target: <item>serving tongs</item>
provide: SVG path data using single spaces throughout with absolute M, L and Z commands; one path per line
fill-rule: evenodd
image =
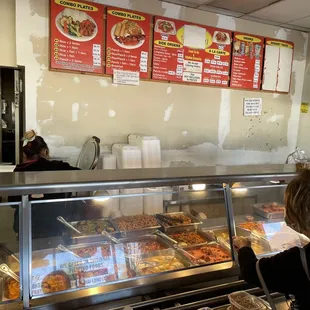
M 20 263 L 20 261 L 18 257 L 10 250 L 3 244 L 0 244 L 0 249 L 4 251 L 8 256 L 10 256 L 14 259 L 19 263 Z
M 121 242 L 116 238 L 112 236 L 112 235 L 105 231 L 102 231 L 101 234 L 109 239 L 114 243 L 118 244 Z
M 59 216 L 58 215 L 57 220 L 63 224 L 67 227 L 79 234 L 82 235 L 82 233 L 72 225 L 66 221 L 63 217 Z
M 66 252 L 76 257 L 77 258 L 82 259 L 82 257 L 81 257 L 70 250 L 64 246 L 60 244 L 57 246 L 57 249 L 63 252 Z
M 173 244 L 176 244 L 179 243 L 167 235 L 162 232 L 158 230 L 157 231 L 156 229 L 155 234 L 165 239 Z
M 5 264 L 1 264 L 0 267 L 0 271 L 5 274 L 9 276 L 18 282 L 20 282 L 20 279 L 18 275 L 11 269 Z
M 156 216 L 162 221 L 171 226 L 172 225 L 176 224 L 177 225 L 183 224 L 183 221 L 180 219 L 174 218 L 161 214 L 157 214 Z

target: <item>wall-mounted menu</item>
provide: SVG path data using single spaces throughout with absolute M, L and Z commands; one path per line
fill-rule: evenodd
M 232 33 L 228 31 L 200 25 L 193 24 L 188 22 L 160 17 L 155 17 L 154 35 L 152 73 L 152 79 L 159 80 L 194 83 L 211 85 L 224 87 L 228 87 L 230 64 L 231 42 Z
M 106 74 L 113 74 L 114 69 L 140 72 L 140 78 L 149 78 L 149 68 L 148 64 L 150 49 L 151 17 L 150 15 L 143 13 L 130 11 L 118 8 L 108 7 L 107 10 L 107 19 L 106 62 Z
M 71 1 L 51 0 L 50 25 L 51 32 L 50 43 L 50 68 L 54 69 L 84 72 L 102 74 L 103 72 L 102 62 L 104 37 L 104 6 L 99 4 L 85 1 Z
M 232 62 L 231 77 L 230 86 L 235 88 L 252 89 L 259 90 L 261 82 L 262 68 L 264 45 L 264 38 L 259 36 L 235 32 L 233 42 L 233 53 Z
M 294 43 L 286 41 L 269 38 L 265 38 L 265 57 L 263 75 L 263 82 L 262 89 L 264 90 L 282 92 L 289 92 L 290 88 L 291 75 L 293 58 L 294 47 Z

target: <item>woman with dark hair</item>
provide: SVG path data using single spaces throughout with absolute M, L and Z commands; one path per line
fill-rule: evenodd
M 73 167 L 67 163 L 60 161 L 49 160 L 49 149 L 45 141 L 41 136 L 37 136 L 35 132 L 32 130 L 25 133 L 23 140 L 23 163 L 16 166 L 14 172 L 54 171 L 75 170 L 79 170 L 79 168 Z M 34 238 L 39 238 L 43 237 L 56 236 L 61 234 L 64 226 L 56 220 L 57 216 L 62 216 L 65 218 L 70 220 L 77 210 L 73 204 L 54 202 L 56 203 L 45 203 L 32 205 L 32 233 Z M 57 193 L 53 194 L 37 194 L 29 196 L 29 200 L 36 200 L 58 199 L 70 197 L 72 193 Z M 19 212 L 18 207 L 15 207 L 13 230 L 18 234 L 19 232 Z M 9 197 L 9 202 L 20 201 L 21 197 L 13 196 L 15 197 Z
M 273 291 L 282 293 L 287 296 L 291 294 L 296 296 L 296 300 L 290 309 L 310 310 L 310 277 L 309 273 L 310 267 L 310 243 L 302 249 L 295 247 L 269 258 L 262 258 L 259 262 L 259 268 L 265 283 L 268 289 Z M 287 187 L 285 193 L 286 212 L 285 219 L 288 226 L 297 232 L 305 235 L 310 239 L 310 171 L 306 170 L 295 179 L 290 182 Z M 243 237 L 235 237 L 234 244 L 238 251 L 238 257 L 242 276 L 246 282 L 259 286 L 262 286 L 256 269 L 257 259 L 251 247 L 251 239 Z

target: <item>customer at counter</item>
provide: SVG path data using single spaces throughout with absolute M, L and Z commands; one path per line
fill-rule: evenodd
M 73 167 L 67 163 L 60 161 L 55 161 L 49 160 L 49 149 L 45 141 L 41 136 L 37 136 L 35 132 L 32 130 L 25 133 L 23 140 L 23 163 L 16 166 L 14 172 L 54 171 L 75 170 L 80 170 L 79 168 Z M 40 238 L 60 235 L 63 229 L 63 225 L 56 220 L 57 216 L 62 216 L 67 219 L 70 219 L 76 211 L 76 206 L 65 203 L 56 203 L 36 204 L 32 205 L 32 230 L 33 238 Z M 72 193 L 56 193 L 54 194 L 48 194 L 30 195 L 29 199 L 33 201 L 51 199 L 58 199 L 70 197 Z M 18 206 L 12 206 L 15 208 L 13 228 L 17 235 L 19 234 L 19 210 Z M 13 197 L 9 197 L 8 202 L 21 201 L 21 196 L 15 196 Z
M 269 258 L 262 258 L 259 262 L 259 268 L 268 289 L 273 291 L 282 293 L 287 296 L 291 294 L 295 296 L 294 309 L 310 310 L 310 279 L 309 275 L 310 263 L 310 243 L 304 248 L 306 256 L 306 263 L 303 265 L 299 248 L 295 247 Z M 288 184 L 285 194 L 286 210 L 285 220 L 288 226 L 297 232 L 305 235 L 310 238 L 310 171 L 306 170 L 295 179 Z M 235 237 L 234 244 L 238 252 L 238 257 L 242 276 L 246 282 L 260 286 L 261 285 L 256 268 L 257 259 L 251 247 L 251 242 L 249 238 L 241 237 Z

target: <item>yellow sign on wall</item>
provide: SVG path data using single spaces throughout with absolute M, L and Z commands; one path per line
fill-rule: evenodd
M 301 105 L 301 113 L 308 113 L 309 105 L 309 103 L 307 102 L 302 102 Z

